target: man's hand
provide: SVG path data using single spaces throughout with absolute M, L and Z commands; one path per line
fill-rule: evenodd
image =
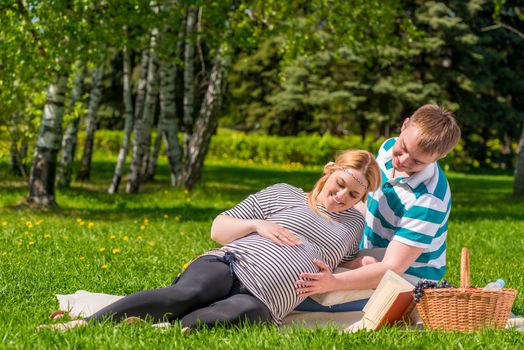
M 313 262 L 320 268 L 320 273 L 301 273 L 299 277 L 302 278 L 296 282 L 296 289 L 297 295 L 308 297 L 315 294 L 318 294 L 330 291 L 335 290 L 337 285 L 337 280 L 335 276 L 327 264 L 320 260 L 314 258 Z

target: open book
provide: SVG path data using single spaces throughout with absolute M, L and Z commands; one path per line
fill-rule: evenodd
M 411 309 L 410 307 L 413 303 L 413 292 L 414 286 L 403 278 L 389 269 L 385 274 L 363 310 L 364 314 L 362 320 L 362 327 L 371 330 L 376 330 L 386 324 L 391 324 L 402 319 L 403 316 Z

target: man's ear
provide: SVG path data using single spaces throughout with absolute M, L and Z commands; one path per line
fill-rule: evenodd
M 405 118 L 402 125 L 401 130 L 401 132 L 405 130 L 408 126 L 409 124 L 410 118 Z

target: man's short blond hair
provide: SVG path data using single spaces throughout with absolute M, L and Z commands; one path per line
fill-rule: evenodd
M 428 104 L 421 107 L 410 117 L 408 125 L 415 126 L 418 130 L 418 144 L 422 152 L 426 154 L 437 154 L 442 157 L 449 153 L 459 142 L 461 134 L 460 128 L 452 112 L 445 109 L 435 104 Z

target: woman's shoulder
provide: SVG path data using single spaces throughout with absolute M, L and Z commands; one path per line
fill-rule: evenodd
M 262 191 L 267 195 L 271 196 L 275 200 L 277 200 L 286 202 L 290 201 L 294 202 L 297 200 L 301 202 L 305 201 L 306 195 L 302 189 L 287 183 L 277 183 L 266 188 Z
M 270 190 L 277 191 L 287 193 L 292 193 L 303 194 L 304 192 L 302 189 L 287 183 L 277 183 L 267 187 L 267 189 L 272 189 Z

